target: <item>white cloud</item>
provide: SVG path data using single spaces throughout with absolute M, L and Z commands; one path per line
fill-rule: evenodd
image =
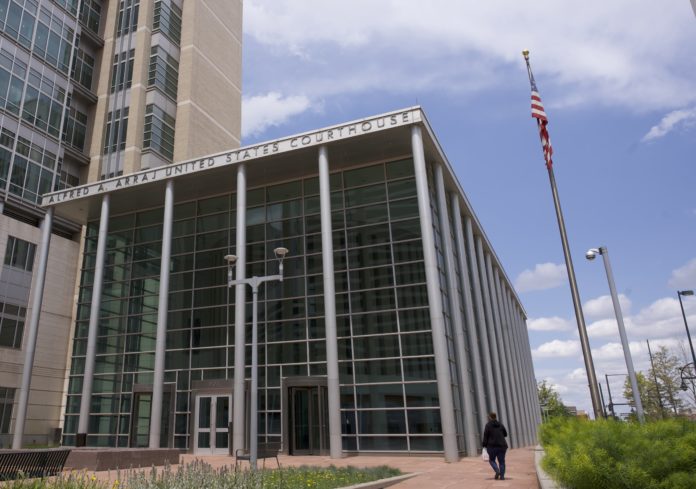
M 569 340 L 565 341 L 561 340 L 552 340 L 552 341 L 542 344 L 532 352 L 535 357 L 543 358 L 556 357 L 570 357 L 578 355 L 580 352 L 580 343 L 576 340 Z
M 696 36 L 688 6 L 680 2 L 635 2 L 631 0 L 568 2 L 541 0 L 462 2 L 454 0 L 434 0 L 427 3 L 417 0 L 354 0 L 350 2 L 251 0 L 245 3 L 245 33 L 260 46 L 269 48 L 276 69 L 283 74 L 270 81 L 276 86 L 255 89 L 271 90 L 282 84 L 288 87 L 303 87 L 302 93 L 322 95 L 384 90 L 416 92 L 423 88 L 454 92 L 470 92 L 505 83 L 518 75 L 524 80 L 524 65 L 520 52 L 523 47 L 531 49 L 535 72 L 547 105 L 605 104 L 640 111 L 658 109 L 668 110 L 694 105 L 696 94 L 694 66 L 683 62 L 689 58 Z M 543 30 L 529 27 L 543 24 Z M 573 22 L 558 22 L 571 17 Z
M 301 95 L 295 96 L 283 96 L 277 92 L 270 92 L 266 94 L 255 96 L 243 99 L 242 114 L 242 133 L 243 137 L 258 135 L 270 127 L 280 125 L 286 122 L 292 117 L 308 110 L 311 105 L 310 100 L 306 97 Z
M 528 319 L 527 324 L 528 330 L 537 331 L 566 331 L 571 329 L 571 323 L 569 320 L 559 317 L 546 317 L 544 318 L 532 318 Z
M 683 266 L 672 271 L 668 284 L 671 288 L 678 289 L 696 289 L 696 257 Z
M 694 125 L 696 122 L 696 107 L 688 109 L 682 109 L 673 111 L 664 116 L 658 124 L 652 127 L 646 135 L 642 139 L 643 142 L 661 138 L 678 127 L 685 127 Z
M 567 277 L 565 264 L 544 263 L 535 265 L 534 271 L 527 269 L 520 273 L 515 282 L 515 287 L 518 291 L 523 292 L 538 290 L 543 290 L 557 287 L 563 284 Z
M 600 337 L 609 337 L 618 335 L 618 328 L 617 323 L 615 319 L 600 319 L 602 320 L 595 321 L 587 325 L 587 331 L 589 336 L 593 338 Z M 626 318 L 624 322 L 626 323 L 628 318 Z
M 586 316 L 603 319 L 604 318 L 615 317 L 615 314 L 612 300 L 610 295 L 604 295 L 586 302 L 583 306 L 583 310 Z M 632 304 L 629 298 L 623 294 L 619 294 L 619 301 L 623 315 L 627 315 L 629 313 Z

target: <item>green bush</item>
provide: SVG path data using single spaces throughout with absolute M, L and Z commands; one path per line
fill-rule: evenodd
M 696 487 L 696 424 L 685 420 L 671 420 L 651 422 L 644 425 L 607 420 L 590 421 L 572 418 L 566 419 L 557 418 L 541 426 L 540 439 L 546 453 L 542 466 L 555 480 L 567 489 L 684 489 Z

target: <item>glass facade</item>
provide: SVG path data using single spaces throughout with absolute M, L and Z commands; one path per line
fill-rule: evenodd
M 345 451 L 442 451 L 442 438 L 413 162 L 409 159 L 335 172 L 330 176 L 343 442 Z M 269 441 L 279 441 L 282 432 L 281 378 L 326 376 L 326 359 L 320 214 L 318 177 L 311 177 L 248 190 L 247 195 L 247 276 L 278 273 L 272 249 L 282 245 L 291 250 L 284 262 L 285 281 L 266 283 L 259 294 L 259 435 Z M 173 229 L 165 382 L 175 386 L 173 446 L 192 448 L 191 419 L 193 404 L 191 389 L 194 381 L 234 378 L 234 291 L 226 286 L 227 269 L 222 256 L 235 251 L 236 197 L 235 193 L 175 205 Z M 163 209 L 159 208 L 110 218 L 99 327 L 93 397 L 87 444 L 99 446 L 132 446 L 133 385 L 152 385 L 159 281 Z M 75 442 L 99 222 L 88 225 L 64 432 L 66 445 Z M 251 291 L 247 291 L 247 360 L 250 364 Z

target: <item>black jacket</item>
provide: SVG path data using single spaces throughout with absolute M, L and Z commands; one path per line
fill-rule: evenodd
M 509 448 L 505 439 L 507 435 L 506 427 L 496 420 L 492 420 L 487 423 L 485 427 L 482 443 L 482 447 L 501 448 Z

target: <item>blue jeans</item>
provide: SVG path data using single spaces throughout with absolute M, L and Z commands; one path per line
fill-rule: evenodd
M 489 463 L 495 472 L 500 474 L 502 478 L 505 474 L 505 455 L 508 448 L 496 447 L 488 447 L 487 449 L 489 456 Z M 497 464 L 495 463 L 497 458 Z

